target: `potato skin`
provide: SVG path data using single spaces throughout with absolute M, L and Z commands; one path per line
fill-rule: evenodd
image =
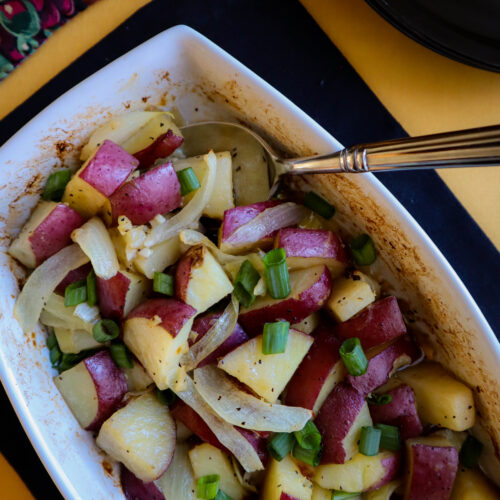
M 182 201 L 179 181 L 171 162 L 157 166 L 124 184 L 109 197 L 111 209 L 111 223 L 116 224 L 119 216 L 125 216 L 135 225 L 142 225 L 153 219 L 156 215 L 168 213 L 181 206 Z
M 368 349 L 389 341 L 407 332 L 406 328 L 396 297 L 390 296 L 374 303 L 347 321 L 337 324 L 335 331 L 338 336 L 344 338 L 358 337 L 364 349 Z
M 154 482 L 145 483 L 134 475 L 134 474 L 123 465 L 121 466 L 120 477 L 121 485 L 127 500 L 165 500 L 165 497 L 157 487 Z

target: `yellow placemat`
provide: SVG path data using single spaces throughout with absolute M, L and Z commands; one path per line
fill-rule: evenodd
M 362 0 L 302 0 L 303 4 L 314 18 L 388 110 L 410 135 L 416 135 L 488 125 L 500 123 L 500 74 L 473 68 L 446 58 L 420 45 L 401 33 L 382 18 Z M 498 249 L 500 249 L 500 167 L 467 169 L 438 170 L 439 174 Z
M 140 8 L 152 0 L 99 0 L 60 28 L 38 49 L 15 69 L 5 80 L 0 83 L 0 120 L 28 98 L 57 74 L 108 34 Z
M 34 500 L 32 495 L 14 470 L 0 453 L 0 481 L 2 488 L 2 492 L 0 496 L 6 500 Z

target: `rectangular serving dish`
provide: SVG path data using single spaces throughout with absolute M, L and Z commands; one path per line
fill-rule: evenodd
M 43 329 L 39 327 L 27 337 L 11 315 L 25 272 L 6 253 L 11 238 L 16 235 L 37 202 L 46 178 L 52 169 L 64 165 L 76 168 L 79 150 L 92 130 L 111 116 L 131 110 L 176 106 L 187 123 L 212 119 L 244 122 L 261 133 L 280 149 L 298 155 L 329 152 L 342 147 L 335 139 L 277 91 L 207 39 L 186 26 L 178 26 L 162 33 L 116 60 L 63 95 L 28 123 L 0 149 L 0 326 L 3 338 L 0 354 L 0 377 L 23 426 L 38 454 L 63 495 L 66 499 L 123 499 L 116 467 L 95 445 L 91 434 L 81 430 L 53 383 Z M 471 296 L 434 244 L 392 195 L 371 174 L 351 175 L 312 176 L 294 181 L 298 189 L 315 189 L 337 207 L 336 219 L 344 232 L 351 233 L 365 231 L 371 234 L 379 251 L 379 258 L 371 270 L 382 280 L 386 289 L 404 300 L 406 313 L 428 355 L 441 362 L 474 389 L 477 406 L 480 412 L 488 451 L 482 464 L 492 478 L 500 478 L 498 455 L 500 448 L 500 345 Z

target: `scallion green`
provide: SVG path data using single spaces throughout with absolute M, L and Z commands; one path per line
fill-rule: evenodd
M 98 342 L 103 343 L 112 340 L 116 339 L 119 335 L 120 329 L 117 323 L 110 319 L 102 319 L 94 324 L 92 331 L 94 339 Z
M 75 306 L 86 301 L 87 299 L 87 289 L 86 280 L 79 280 L 68 285 L 65 289 L 64 305 L 67 307 Z
M 290 294 L 291 290 L 289 275 L 286 259 L 286 251 L 282 248 L 278 248 L 270 251 L 263 257 L 265 279 L 269 295 L 273 298 L 278 299 L 286 298 Z
M 63 169 L 53 173 L 49 176 L 46 182 L 42 197 L 45 201 L 60 201 L 63 196 L 65 188 L 71 177 L 71 171 L 67 169 Z
M 392 396 L 389 394 L 382 394 L 380 395 L 372 393 L 367 398 L 367 402 L 370 404 L 378 405 L 380 406 L 388 404 L 392 401 Z
M 215 498 L 215 500 L 233 500 L 233 498 L 228 495 L 221 490 L 219 489 Z
M 295 443 L 294 435 L 291 433 L 277 433 L 271 438 L 267 444 L 267 448 L 270 454 L 275 460 L 280 461 L 286 456 L 290 453 Z
M 177 398 L 176 394 L 171 390 L 169 389 L 163 390 L 157 389 L 156 391 L 157 399 L 163 404 L 169 407 L 170 407 L 176 402 Z
M 262 342 L 262 353 L 265 355 L 284 353 L 286 349 L 290 323 L 285 321 L 280 321 L 273 323 L 264 323 Z
M 377 254 L 376 251 L 375 246 L 371 238 L 368 234 L 362 234 L 351 241 L 349 245 L 350 249 L 355 261 L 356 265 L 361 266 L 367 266 L 372 264 L 376 259 Z
M 326 219 L 330 219 L 334 215 L 335 211 L 335 207 L 329 203 L 323 198 L 314 192 L 310 191 L 305 195 L 304 199 L 303 204 L 310 209 Z
M 239 302 L 245 307 L 251 306 L 255 300 L 254 289 L 260 279 L 260 275 L 249 260 L 245 260 L 240 267 L 234 283 L 234 292 Z
M 86 277 L 87 298 L 87 302 L 89 306 L 94 306 L 98 303 L 97 288 L 97 282 L 95 273 L 92 269 Z
M 126 346 L 122 342 L 118 341 L 114 341 L 109 347 L 111 357 L 117 366 L 121 368 L 133 368 L 133 363 L 129 352 Z
M 181 186 L 181 195 L 184 196 L 200 188 L 200 183 L 195 173 L 191 167 L 187 168 L 177 172 L 178 179 Z
M 218 492 L 220 479 L 220 476 L 216 474 L 206 475 L 199 478 L 197 482 L 197 497 L 201 499 L 210 500 L 215 498 Z
M 483 446 L 482 443 L 473 436 L 469 434 L 463 444 L 460 450 L 459 455 L 459 459 L 461 464 L 468 468 L 472 468 L 476 466 L 482 451 Z
M 301 461 L 314 467 L 318 466 L 320 462 L 321 454 L 321 449 L 308 449 L 302 448 L 297 442 L 293 449 L 293 456 L 297 459 Z
M 383 424 L 376 424 L 375 428 L 381 430 L 380 444 L 380 448 L 392 451 L 399 451 L 401 447 L 401 442 L 399 429 L 395 426 Z
M 153 280 L 153 290 L 164 295 L 173 296 L 174 292 L 174 277 L 168 274 L 160 272 L 155 272 Z
M 315 425 L 312 421 L 308 421 L 302 430 L 294 432 L 295 439 L 300 446 L 305 449 L 318 450 L 321 445 L 321 435 L 319 431 Z
M 361 433 L 359 445 L 359 452 L 367 456 L 374 456 L 379 453 L 380 443 L 382 432 L 381 430 L 371 426 L 363 426 L 361 429 Z
M 340 355 L 349 374 L 353 376 L 358 376 L 362 375 L 366 372 L 368 365 L 368 361 L 361 346 L 360 340 L 355 337 L 347 339 L 343 342 L 340 348 Z

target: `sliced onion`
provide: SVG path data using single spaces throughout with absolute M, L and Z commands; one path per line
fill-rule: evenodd
M 231 455 L 231 460 L 233 469 L 235 476 L 242 487 L 254 493 L 258 493 L 256 486 L 247 481 L 245 475 L 246 477 L 249 473 L 242 474 L 241 466 L 235 458 Z
M 176 443 L 174 456 L 166 472 L 155 481 L 155 485 L 160 489 L 166 499 L 187 500 L 196 500 L 196 484 L 188 454 L 189 447 L 186 443 Z
M 194 222 L 200 217 L 212 194 L 215 184 L 217 159 L 213 151 L 211 151 L 203 157 L 207 167 L 207 172 L 201 186 L 195 193 L 190 202 L 179 212 L 170 219 L 152 228 L 150 233 L 146 239 L 145 246 L 150 247 L 162 242 L 178 234 L 178 232 Z
M 254 218 L 236 229 L 224 242 L 225 244 L 237 246 L 253 243 L 261 239 L 279 229 L 297 224 L 304 218 L 307 213 L 307 208 L 292 202 L 287 202 L 266 209 Z
M 201 233 L 194 230 L 187 229 L 180 232 L 179 236 L 181 244 L 188 246 L 194 246 L 200 244 L 207 246 L 217 260 L 224 268 L 227 274 L 231 276 L 234 280 L 238 272 L 241 265 L 245 260 L 249 260 L 258 272 L 263 273 L 264 268 L 262 260 L 262 256 L 255 252 L 245 255 L 233 255 L 225 253 L 218 248 L 211 240 Z
M 32 272 L 25 284 L 15 304 L 14 313 L 20 325 L 25 332 L 30 332 L 34 329 L 44 305 L 57 286 L 70 271 L 79 267 L 87 263 L 89 259 L 76 243 L 64 248 L 45 261 Z
M 202 418 L 212 431 L 223 446 L 224 446 L 235 456 L 242 466 L 248 472 L 265 469 L 256 451 L 246 438 L 230 424 L 214 414 L 207 404 L 197 391 L 191 377 L 186 376 L 187 389 L 176 394 Z
M 95 274 L 102 279 L 109 279 L 116 275 L 119 269 L 119 264 L 113 244 L 108 232 L 101 219 L 97 217 L 93 217 L 82 226 L 74 231 L 71 236 L 74 242 L 78 244 L 91 261 Z
M 257 431 L 290 432 L 301 430 L 312 417 L 312 411 L 302 408 L 268 403 L 240 390 L 236 384 L 220 369 L 212 365 L 208 365 L 194 370 L 194 381 L 198 392 L 214 412 L 227 422 L 248 429 Z
M 192 370 L 204 359 L 219 347 L 226 339 L 230 337 L 234 330 L 237 322 L 239 306 L 236 298 L 232 294 L 231 301 L 221 315 L 204 336 L 190 348 L 183 363 L 186 371 Z

